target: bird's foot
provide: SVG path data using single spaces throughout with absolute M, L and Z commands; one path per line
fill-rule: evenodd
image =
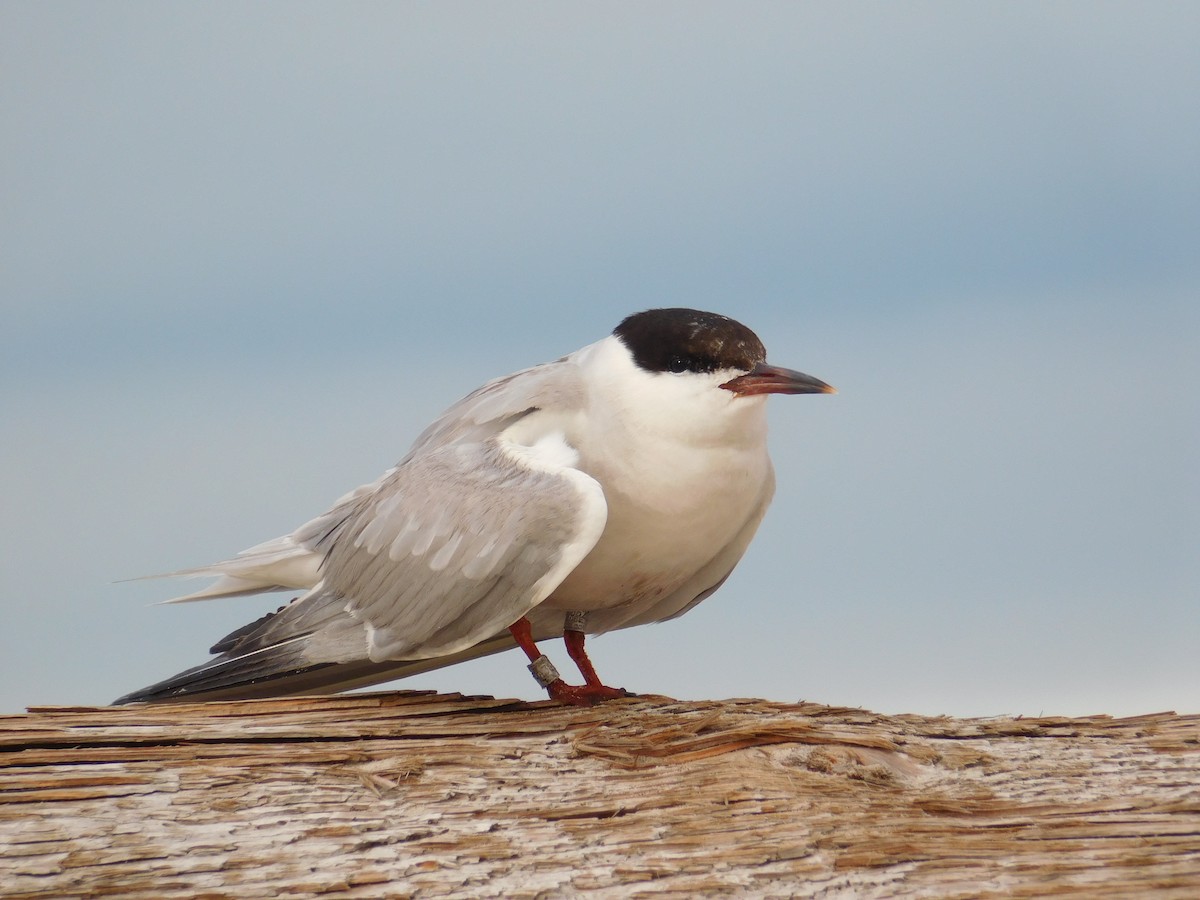
M 532 639 L 528 620 L 523 618 L 510 628 L 515 638 L 530 659 L 529 670 L 536 680 L 548 693 L 551 699 L 574 706 L 591 706 L 599 702 L 635 695 L 621 688 L 612 688 L 601 683 L 582 649 L 582 634 L 566 633 L 577 639 L 578 645 L 572 654 L 577 660 L 582 659 L 580 667 L 586 683 L 582 685 L 570 685 L 565 683 L 548 657 L 540 653 Z
M 601 684 L 569 685 L 561 679 L 557 679 L 545 686 L 550 698 L 566 704 L 577 706 L 591 706 L 607 700 L 636 696 L 624 689 L 611 687 Z

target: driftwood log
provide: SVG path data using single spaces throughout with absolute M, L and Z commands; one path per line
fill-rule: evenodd
M 137 898 L 478 897 L 709 895 L 823 897 L 1200 897 L 1200 717 L 1165 713 L 1129 718 L 949 719 L 747 700 L 683 702 L 650 696 L 581 709 L 480 698 L 404 692 L 316 698 L 118 708 L 40 708 L 0 719 L 0 895 L 9 898 L 133 897 Z

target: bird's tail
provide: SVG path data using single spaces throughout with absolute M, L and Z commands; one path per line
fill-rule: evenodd
M 216 581 L 203 589 L 161 602 L 167 604 L 240 596 L 290 589 L 308 589 L 318 581 L 321 557 L 310 549 L 296 542 L 292 536 L 288 535 L 252 547 L 232 558 L 209 565 L 129 579 L 135 581 L 165 578 L 184 578 L 217 577 Z

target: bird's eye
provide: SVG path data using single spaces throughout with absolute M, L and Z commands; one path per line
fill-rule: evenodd
M 668 362 L 668 370 L 673 373 L 681 373 L 687 371 L 689 367 L 688 361 L 685 357 L 678 355 L 673 355 Z

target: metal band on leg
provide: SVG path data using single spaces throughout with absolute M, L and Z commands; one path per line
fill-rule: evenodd
M 548 688 L 553 682 L 561 680 L 560 674 L 547 656 L 543 654 L 531 663 L 528 668 L 535 679 L 543 689 Z
M 564 630 L 570 631 L 585 632 L 588 615 L 586 611 L 571 610 L 565 614 Z

